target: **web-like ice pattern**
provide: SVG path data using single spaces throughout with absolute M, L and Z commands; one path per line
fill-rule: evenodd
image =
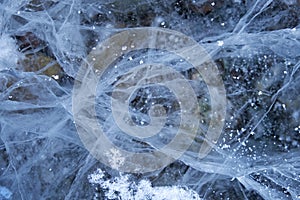
M 192 195 L 193 191 L 197 192 L 196 198 L 211 199 L 300 199 L 300 24 L 300 2 L 296 0 L 231 0 L 227 1 L 199 0 L 151 0 L 146 1 L 134 0 L 0 0 L 0 199 L 107 199 L 110 191 L 114 191 L 112 198 L 121 198 L 117 192 L 132 195 L 127 191 L 138 192 L 139 184 L 145 183 L 153 198 L 159 199 L 157 191 L 170 190 Z M 82 143 L 75 128 L 72 110 L 72 89 L 78 69 L 89 53 L 99 42 L 120 31 L 143 26 L 148 26 L 167 28 L 181 32 L 193 38 L 205 48 L 217 65 L 223 80 L 227 94 L 227 112 L 222 135 L 209 155 L 203 159 L 198 159 L 197 150 L 202 139 L 201 134 L 180 159 L 163 169 L 151 173 L 130 175 L 131 180 L 120 186 L 120 190 L 114 190 L 114 182 L 124 180 L 124 176 L 102 164 L 91 156 Z M 208 120 L 210 109 L 210 99 L 204 82 L 185 61 L 167 52 L 151 50 L 142 50 L 132 52 L 121 58 L 107 72 L 98 87 L 99 96 L 97 100 L 97 117 L 116 146 L 133 151 L 151 151 L 154 143 L 150 140 L 145 142 L 137 141 L 121 132 L 114 126 L 108 102 L 112 88 L 117 80 L 127 73 L 128 68 L 149 62 L 161 62 L 172 66 L 188 79 L 198 98 L 202 117 Z M 173 136 L 173 130 L 178 128 L 180 107 L 173 93 L 163 87 L 158 89 L 149 87 L 138 90 L 132 98 L 130 106 L 134 121 L 141 126 L 150 122 L 147 113 L 152 102 L 163 104 L 169 117 L 159 144 L 155 141 L 156 147 L 168 143 Z M 90 182 L 89 177 L 99 168 L 106 172 L 101 182 Z M 207 130 L 207 121 L 204 120 L 200 130 Z M 126 188 L 134 185 L 135 189 Z

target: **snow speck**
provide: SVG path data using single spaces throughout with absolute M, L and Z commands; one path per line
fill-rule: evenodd
M 217 41 L 217 45 L 219 46 L 223 46 L 224 45 L 224 41 Z

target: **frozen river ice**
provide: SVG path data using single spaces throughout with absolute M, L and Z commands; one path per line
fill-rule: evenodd
M 0 199 L 219 199 L 300 199 L 300 0 L 295 0 L 162 0 L 0 0 Z

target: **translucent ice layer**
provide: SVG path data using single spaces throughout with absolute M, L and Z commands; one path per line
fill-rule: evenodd
M 120 198 L 120 193 L 133 196 L 131 192 L 138 194 L 140 198 L 166 199 L 175 192 L 204 199 L 300 199 L 300 24 L 300 3 L 296 0 L 234 0 L 224 1 L 202 0 L 155 0 L 151 1 L 133 0 L 85 0 L 0 0 L 0 199 L 91 199 Z M 75 124 L 72 101 L 74 83 L 80 83 L 84 74 L 79 70 L 83 65 L 95 69 L 88 55 L 95 50 L 98 44 L 120 32 L 138 27 L 148 27 L 165 28 L 179 32 L 194 40 L 205 49 L 216 65 L 226 91 L 226 114 L 221 134 L 217 140 L 209 140 L 205 135 L 214 114 L 211 107 L 213 100 L 207 82 L 186 59 L 162 49 L 140 49 L 127 52 L 110 64 L 99 79 L 96 86 L 95 113 L 86 113 L 87 119 L 95 119 L 110 141 L 119 148 L 130 152 L 147 153 L 165 147 L 176 135 L 184 112 L 174 90 L 154 82 L 163 79 L 179 87 L 178 77 L 185 79 L 193 91 L 199 107 L 199 113 L 195 119 L 199 124 L 191 146 L 178 158 L 165 167 L 152 172 L 124 175 L 95 159 L 89 152 L 79 136 L 75 126 L 92 128 L 87 124 Z M 153 116 L 165 116 L 158 123 L 164 125 L 154 137 L 141 138 L 124 132 L 117 124 L 112 112 L 112 99 L 134 84 L 132 77 L 152 83 L 132 91 L 126 107 L 117 109 L 129 111 L 131 125 L 145 128 L 145 134 Z M 176 77 L 166 70 L 157 74 L 158 66 L 148 71 L 141 67 L 147 65 L 165 65 L 178 72 Z M 114 150 L 105 153 L 115 167 L 124 162 L 124 157 L 118 158 L 118 152 Z M 91 182 L 91 177 L 98 168 L 106 172 L 101 182 Z M 199 148 L 206 141 L 212 148 L 204 158 L 199 158 Z M 147 36 L 148 43 L 159 41 L 165 45 L 168 40 Z M 185 133 L 188 138 L 195 127 L 185 126 Z M 143 184 L 149 194 L 142 193 L 138 188 Z M 124 52 L 133 47 L 129 45 L 120 47 Z M 145 76 L 153 72 L 151 81 Z M 123 90 L 119 93 L 114 93 L 116 87 Z

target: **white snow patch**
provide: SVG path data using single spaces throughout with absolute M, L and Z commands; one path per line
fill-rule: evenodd
M 199 195 L 194 191 L 190 189 L 185 188 L 178 186 L 173 186 L 153 187 L 150 182 L 151 181 L 146 180 L 142 180 L 137 183 L 128 179 L 131 178 L 127 175 L 122 175 L 114 179 L 104 180 L 105 172 L 98 168 L 94 173 L 88 176 L 89 182 L 92 184 L 100 185 L 101 188 L 105 190 L 105 195 L 107 199 L 122 199 L 131 200 L 140 199 L 163 200 L 200 200 Z
M 1 35 L 0 38 L 0 70 L 6 69 L 9 68 L 14 68 L 16 65 L 19 59 L 21 54 L 17 51 L 18 48 L 14 39 L 7 35 Z

